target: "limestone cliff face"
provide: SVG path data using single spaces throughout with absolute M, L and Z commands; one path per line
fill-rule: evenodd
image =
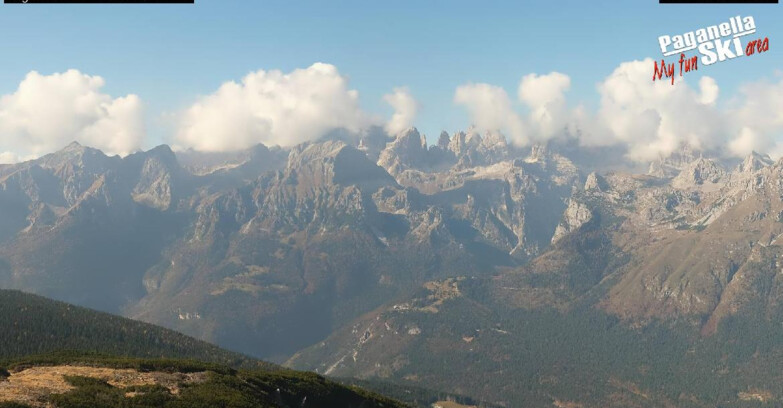
M 589 293 L 594 306 L 639 325 L 656 319 L 685 318 L 704 325 L 708 334 L 725 318 L 748 309 L 753 302 L 762 301 L 770 315 L 778 314 L 777 261 L 780 254 L 778 236 L 783 233 L 783 166 L 757 154 L 730 164 L 685 152 L 658 162 L 665 173 L 583 172 L 553 145 L 511 146 L 500 134 L 470 131 L 441 135 L 434 147 L 414 128 L 396 135 L 364 134 L 354 138 L 328 138 L 284 149 L 253 148 L 232 154 L 174 153 L 166 146 L 120 158 L 75 144 L 37 160 L 0 167 L 0 283 L 160 323 L 249 352 L 286 345 L 268 353 L 292 353 L 327 336 L 339 326 L 425 282 L 460 276 L 492 277 L 491 294 L 520 307 L 565 307 Z M 302 318 L 318 329 L 304 334 L 294 323 Z M 199 314 L 201 322 L 180 318 Z M 754 284 L 771 289 L 756 293 Z M 519 289 L 510 296 L 502 287 Z
M 427 157 L 428 149 L 426 139 L 419 134 L 418 130 L 412 128 L 402 132 L 391 142 L 387 146 L 380 154 L 378 161 L 378 165 L 384 168 L 392 175 L 397 175 L 407 169 L 416 168 L 427 168 Z
M 774 164 L 774 161 L 767 155 L 762 155 L 755 152 L 751 152 L 743 161 L 742 163 L 737 166 L 737 171 L 745 173 L 752 173 Z
M 428 148 L 424 138 L 413 128 L 396 136 L 381 153 L 378 164 L 388 170 L 401 186 L 411 188 L 424 194 L 423 201 L 443 205 L 452 218 L 469 224 L 480 239 L 516 258 L 525 259 L 540 253 L 550 242 L 565 206 L 566 199 L 579 181 L 579 171 L 568 159 L 541 146 L 535 146 L 529 151 L 515 151 L 501 134 L 491 132 L 481 135 L 473 130 L 457 132 L 451 137 L 445 132 L 441 133 L 437 144 Z
M 698 185 L 720 183 L 726 175 L 725 170 L 713 160 L 709 159 L 700 158 L 686 165 L 677 177 L 672 180 L 672 187 L 683 189 L 692 188 Z
M 552 238 L 552 243 L 554 244 L 566 234 L 576 231 L 581 227 L 590 221 L 593 217 L 592 211 L 585 205 L 578 202 L 578 201 L 571 199 L 563 215 L 563 218 L 557 227 Z
M 138 182 L 134 186 L 131 194 L 134 201 L 152 208 L 162 211 L 168 210 L 173 202 L 173 181 L 180 169 L 175 156 L 168 146 L 162 146 L 148 152 L 148 157 L 144 158 L 138 178 Z
M 121 158 L 106 156 L 100 151 L 73 143 L 59 151 L 35 160 L 6 167 L 0 182 L 0 208 L 4 209 L 0 229 L 0 258 L 13 271 L 2 284 L 77 302 L 92 307 L 113 311 L 132 299 L 140 297 L 143 291 L 140 279 L 146 269 L 152 265 L 164 242 L 178 232 L 180 217 L 164 215 L 175 203 L 178 193 L 187 194 L 189 179 L 177 164 L 176 157 L 167 146 Z
M 556 208 L 556 221 L 539 252 L 515 265 L 496 268 L 491 277 L 472 274 L 428 281 L 407 296 L 389 302 L 351 321 L 326 339 L 293 356 L 287 364 L 336 375 L 402 378 L 411 374 L 441 378 L 416 361 L 435 353 L 440 361 L 449 361 L 456 352 L 467 356 L 453 365 L 460 368 L 467 362 L 518 357 L 518 339 L 530 330 L 525 316 L 546 316 L 556 320 L 577 310 L 612 314 L 609 332 L 620 327 L 645 338 L 644 348 L 670 342 L 673 336 L 659 337 L 661 327 L 683 336 L 684 346 L 673 360 L 690 376 L 692 361 L 707 362 L 706 375 L 725 376 L 727 353 L 744 353 L 733 380 L 750 368 L 762 370 L 778 357 L 780 339 L 773 339 L 783 312 L 783 166 L 755 154 L 725 167 L 720 160 L 697 157 L 666 160 L 672 171 L 664 176 L 615 172 L 570 178 L 570 163 L 543 146 L 516 160 L 488 166 L 455 167 L 430 179 L 419 178 L 420 188 L 382 189 L 374 197 L 378 209 L 396 214 L 419 214 L 413 237 L 448 236 L 467 246 L 457 230 L 448 227 L 456 221 L 489 248 L 507 248 L 515 238 L 530 252 L 535 222 L 549 218 L 545 206 Z M 741 347 L 721 343 L 720 353 L 690 361 L 701 346 L 732 336 Z M 744 349 L 744 340 L 758 338 L 776 346 Z M 477 389 L 500 382 L 509 372 L 500 370 L 497 378 L 486 380 Z M 437 204 L 422 214 L 419 208 L 437 197 Z M 568 187 L 568 193 L 545 196 L 545 192 L 561 192 L 555 186 Z M 557 351 L 554 366 L 562 365 L 562 354 Z M 648 393 L 638 405 L 649 406 Z M 507 321 L 519 323 L 514 329 L 504 326 Z M 651 360 L 660 361 L 659 354 L 651 353 Z M 612 402 L 624 407 L 627 400 Z M 578 334 L 575 344 L 584 344 Z M 576 355 L 585 355 L 578 345 Z M 562 326 L 552 332 L 562 334 Z
M 591 172 L 587 177 L 584 187 L 585 192 L 594 192 L 598 193 L 605 192 L 609 188 L 605 178 L 595 172 Z

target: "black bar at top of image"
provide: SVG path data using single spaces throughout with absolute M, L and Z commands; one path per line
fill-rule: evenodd
M 779 3 L 779 0 L 659 0 L 659 4 L 775 4 Z
M 194 4 L 194 0 L 4 0 L 4 4 Z

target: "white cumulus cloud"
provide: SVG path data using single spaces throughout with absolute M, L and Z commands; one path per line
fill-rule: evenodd
M 602 134 L 593 134 L 588 140 L 593 143 L 608 144 L 619 142 L 627 144 L 629 158 L 639 161 L 649 161 L 661 156 L 667 156 L 684 144 L 697 149 L 712 149 L 721 146 L 725 140 L 725 128 L 723 118 L 713 105 L 718 92 L 717 84 L 710 78 L 703 80 L 698 93 L 679 78 L 673 86 L 666 82 L 652 81 L 653 59 L 621 63 L 599 86 L 601 104 L 598 120 L 610 131 Z M 596 128 L 592 132 L 602 132 Z
M 718 97 L 719 93 L 719 88 L 716 82 L 712 77 L 705 76 L 700 79 L 699 84 L 701 94 L 699 102 L 706 105 L 711 105 L 715 103 Z
M 770 154 L 774 159 L 783 156 L 783 78 L 776 83 L 766 80 L 762 80 L 744 84 L 740 87 L 739 94 L 735 101 L 734 109 L 730 113 L 730 119 L 734 136 L 729 144 L 729 151 L 737 156 L 746 155 L 752 151 Z
M 456 89 L 454 102 L 466 108 L 473 124 L 479 131 L 499 131 L 507 135 L 513 143 L 523 147 L 534 142 L 546 141 L 559 134 L 567 127 L 571 125 L 571 117 L 575 114 L 567 110 L 565 93 L 570 87 L 570 77 L 561 73 L 553 72 L 545 75 L 531 74 L 526 75 L 521 79 L 517 92 L 518 102 L 527 107 L 529 115 L 525 117 L 516 108 L 514 103 L 503 88 L 483 83 L 462 85 Z
M 530 74 L 524 76 L 521 81 L 518 90 L 518 96 L 520 100 L 526 103 L 533 108 L 545 107 L 551 104 L 561 104 L 565 101 L 565 97 L 564 93 L 570 88 L 570 77 L 557 71 L 546 75 Z
M 507 93 L 503 88 L 483 83 L 461 85 L 455 90 L 454 102 L 466 108 L 473 124 L 479 131 L 501 131 L 511 138 L 511 141 L 518 145 L 527 145 L 530 141 L 524 122 L 514 109 Z
M 517 90 L 518 101 L 513 101 L 504 88 L 484 83 L 462 85 L 455 90 L 454 102 L 465 107 L 472 123 L 481 131 L 500 131 L 518 145 L 543 142 L 566 134 L 578 138 L 580 143 L 587 146 L 624 146 L 627 158 L 633 161 L 644 162 L 667 156 L 685 146 L 698 150 L 716 152 L 723 155 L 741 157 L 753 151 L 767 153 L 775 157 L 783 154 L 783 78 L 776 83 L 763 80 L 744 84 L 729 103 L 719 104 L 720 88 L 714 78 L 702 76 L 694 87 L 685 78 L 677 77 L 673 85 L 668 81 L 652 81 L 653 59 L 623 62 L 597 85 L 600 102 L 596 112 L 579 105 L 570 109 L 566 95 L 572 82 L 568 75 L 556 72 L 542 75 L 530 74 L 523 76 Z M 529 114 L 523 116 L 517 106 L 528 109 Z
M 204 151 L 228 151 L 242 149 L 258 143 L 269 145 L 289 146 L 316 139 L 331 130 L 343 128 L 352 131 L 357 131 L 368 125 L 369 119 L 360 109 L 358 92 L 349 88 L 347 78 L 341 75 L 335 66 L 323 63 L 316 63 L 307 68 L 285 73 L 278 70 L 265 71 L 261 70 L 246 75 L 241 82 L 227 81 L 213 93 L 203 97 L 184 112 L 180 118 L 175 143 L 180 147 L 189 147 Z
M 749 126 L 767 137 L 782 136 L 781 131 L 783 128 L 783 77 L 776 83 L 766 80 L 762 80 L 744 84 L 739 91 L 742 103 L 738 109 L 736 121 L 743 124 L 745 126 Z
M 14 93 L 0 96 L 0 162 L 8 162 L 37 157 L 63 147 L 74 140 L 100 149 L 109 154 L 127 154 L 141 148 L 145 135 L 142 104 L 138 96 L 131 95 L 115 98 L 100 91 L 106 82 L 99 76 L 91 76 L 75 70 L 45 76 L 34 71 L 27 74 Z
M 518 88 L 518 94 L 519 100 L 525 103 L 530 109 L 529 121 L 534 125 L 539 139 L 549 139 L 566 126 L 570 116 L 567 110 L 565 93 L 570 87 L 570 76 L 557 72 L 544 75 L 530 74 L 523 77 Z
M 701 150 L 712 150 L 728 156 L 742 157 L 753 151 L 769 154 L 776 157 L 783 153 L 783 145 L 780 140 L 783 135 L 783 79 L 776 83 L 762 80 L 747 83 L 741 86 L 739 92 L 725 104 L 718 104 L 720 92 L 717 82 L 709 76 L 700 77 L 697 87 L 691 87 L 688 82 L 677 76 L 674 86 L 666 82 L 651 81 L 652 59 L 623 63 L 599 85 L 601 107 L 597 117 L 600 127 L 591 129 L 581 142 L 602 144 L 623 143 L 628 146 L 628 157 L 637 161 L 646 161 L 666 156 L 685 145 Z
M 757 133 L 752 129 L 748 127 L 743 127 L 740 131 L 738 136 L 731 140 L 728 144 L 729 151 L 736 156 L 745 156 L 754 151 L 763 152 L 770 148 L 769 143 L 761 139 Z
M 409 128 L 414 125 L 414 121 L 416 117 L 418 109 L 418 104 L 406 87 L 400 87 L 394 89 L 392 93 L 384 95 L 383 99 L 387 103 L 394 109 L 394 114 L 388 122 L 385 127 L 386 132 L 392 135 L 396 134 Z

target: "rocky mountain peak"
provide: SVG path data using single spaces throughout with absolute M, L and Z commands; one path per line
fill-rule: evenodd
M 436 146 L 443 150 L 448 150 L 450 141 L 450 137 L 446 131 L 442 131 L 440 134 L 438 141 Z
M 775 163 L 768 155 L 762 155 L 754 151 L 748 155 L 738 167 L 738 171 L 742 172 L 751 173 L 759 170 Z
M 524 160 L 525 163 L 532 164 L 544 171 L 553 170 L 559 173 L 573 177 L 578 175 L 579 171 L 572 161 L 566 157 L 554 151 L 546 144 L 536 144 L 531 147 L 530 153 Z
M 527 162 L 545 162 L 548 158 L 550 153 L 549 150 L 545 144 L 536 144 L 531 147 L 531 151 L 529 155 L 526 159 Z
M 160 145 L 148 151 L 135 154 L 128 158 L 130 163 L 137 162 L 141 169 L 134 171 L 138 176 L 138 181 L 130 194 L 134 201 L 140 204 L 163 211 L 167 210 L 171 206 L 173 199 L 173 184 L 181 168 L 174 153 L 168 145 Z
M 726 175 L 726 171 L 714 160 L 701 157 L 685 166 L 678 176 L 673 181 L 673 186 L 681 188 L 686 188 L 707 183 L 718 183 Z
M 552 237 L 551 241 L 553 244 L 559 241 L 564 236 L 577 230 L 589 222 L 593 218 L 593 214 L 589 207 L 584 204 L 572 199 L 571 198 L 560 222 L 557 227 Z
M 454 153 L 458 157 L 465 153 L 467 146 L 467 134 L 462 131 L 454 133 L 449 142 L 448 149 Z
M 177 163 L 177 159 L 175 154 L 169 145 L 164 144 L 157 146 L 146 152 L 148 157 L 154 157 L 164 162 L 169 163 Z
M 58 151 L 44 156 L 34 161 L 42 167 L 57 170 L 66 165 L 75 167 L 98 166 L 104 165 L 111 159 L 101 151 L 97 149 L 86 147 L 74 141 L 62 149 Z
M 584 186 L 584 190 L 590 192 L 604 192 L 608 190 L 609 186 L 607 182 L 604 177 L 595 172 L 593 172 L 588 175 Z
M 505 137 L 501 133 L 497 132 L 486 132 L 482 139 L 482 145 L 487 147 L 500 146 L 507 146 L 507 142 Z
M 175 156 L 179 165 L 193 175 L 200 176 L 205 176 L 222 187 L 236 186 L 248 181 L 257 179 L 261 175 L 268 171 L 283 169 L 288 159 L 288 151 L 276 146 L 270 148 L 260 143 L 243 150 L 228 152 L 202 152 L 191 150 L 178 151 Z
M 422 152 L 427 150 L 427 146 L 426 139 L 415 127 L 411 127 L 395 135 L 394 139 L 391 143 L 391 145 L 415 154 Z
M 480 146 L 481 153 L 483 154 L 485 163 L 495 163 L 507 159 L 509 155 L 509 148 L 505 136 L 498 132 L 487 132 L 483 137 Z
M 416 128 L 410 128 L 399 133 L 392 142 L 388 143 L 386 147 L 380 154 L 378 161 L 378 165 L 386 169 L 390 174 L 395 175 L 409 168 L 416 168 L 426 166 L 427 156 L 427 148 L 426 139 L 420 134 Z
M 666 156 L 662 156 L 650 163 L 648 174 L 649 175 L 661 178 L 669 178 L 677 176 L 683 169 L 696 160 L 701 157 L 700 153 L 696 152 L 693 148 L 687 145 L 683 145 L 677 150 Z
M 449 139 L 445 132 L 441 133 L 437 146 L 437 149 L 444 152 L 450 152 L 457 161 L 457 167 L 462 168 L 469 168 L 475 166 L 489 165 L 506 160 L 509 156 L 509 148 L 506 140 L 504 136 L 497 132 L 487 132 L 483 136 L 474 129 L 470 129 L 466 132 L 457 132 Z
M 301 144 L 292 149 L 288 157 L 287 169 L 296 169 L 313 162 L 321 161 L 326 162 L 334 159 L 342 149 L 346 148 L 347 144 L 341 141 L 325 140 L 325 141 Z
M 284 178 L 288 182 L 297 184 L 302 188 L 313 188 L 330 187 L 337 184 L 344 185 L 356 184 L 361 186 L 372 185 L 395 184 L 393 178 L 380 167 L 371 161 L 363 152 L 341 141 L 326 141 L 310 143 L 295 147 L 290 152 Z

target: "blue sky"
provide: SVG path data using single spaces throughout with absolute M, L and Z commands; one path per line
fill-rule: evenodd
M 598 105 L 596 85 L 622 62 L 646 57 L 661 58 L 657 43 L 658 35 L 679 33 L 721 22 L 734 15 L 754 15 L 760 36 L 770 37 L 769 53 L 703 68 L 689 82 L 705 74 L 717 79 L 722 95 L 731 95 L 740 82 L 766 77 L 773 81 L 782 61 L 778 41 L 783 41 L 783 5 L 659 5 L 656 0 L 467 2 L 463 1 L 274 1 L 196 0 L 196 5 L 0 5 L 0 24 L 3 34 L 0 44 L 0 94 L 12 93 L 31 69 L 47 75 L 72 68 L 106 79 L 105 92 L 114 96 L 137 93 L 145 104 L 150 145 L 165 138 L 168 131 L 160 122 L 161 113 L 182 111 L 200 95 L 209 94 L 226 80 L 238 80 L 251 71 L 277 69 L 287 72 L 319 61 L 334 64 L 359 93 L 362 108 L 388 117 L 392 111 L 381 99 L 396 86 L 407 86 L 421 107 L 415 124 L 432 138 L 442 129 L 453 131 L 468 126 L 470 119 L 453 101 L 455 88 L 468 82 L 484 82 L 501 86 L 513 96 L 523 74 L 559 71 L 571 76 L 568 104 Z

